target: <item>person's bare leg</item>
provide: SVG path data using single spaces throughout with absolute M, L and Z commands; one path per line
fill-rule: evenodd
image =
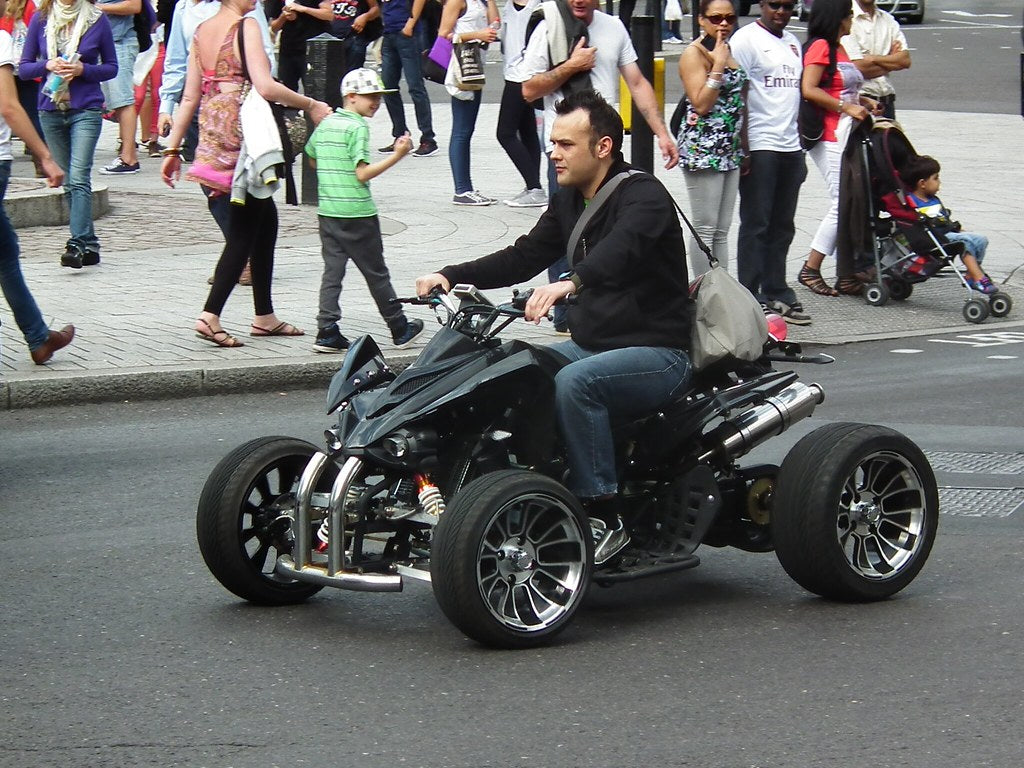
M 134 103 L 117 109 L 115 113 L 119 126 L 119 136 L 121 140 L 121 148 L 120 157 L 127 165 L 135 165 L 138 161 L 135 137 L 137 116 Z

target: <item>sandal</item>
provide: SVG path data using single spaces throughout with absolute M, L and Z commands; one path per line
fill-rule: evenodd
M 851 276 L 845 276 L 838 279 L 834 287 L 838 293 L 844 295 L 859 296 L 863 293 L 864 285 L 858 278 Z
M 287 322 L 282 321 L 272 329 L 263 328 L 254 324 L 251 325 L 251 336 L 301 336 L 306 335 L 304 331 Z
M 206 332 L 197 327 L 195 328 L 196 336 L 221 347 L 231 348 L 244 346 L 244 344 L 224 330 L 214 331 L 207 321 L 199 317 L 195 323 L 205 326 Z
M 818 295 L 834 297 L 839 295 L 839 292 L 828 285 L 822 277 L 820 270 L 812 268 L 805 262 L 797 277 L 799 283 Z

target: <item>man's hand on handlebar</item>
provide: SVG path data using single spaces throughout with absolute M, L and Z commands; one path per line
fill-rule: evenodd
M 569 279 L 535 288 L 525 308 L 525 320 L 538 324 L 542 318 L 546 318 L 552 307 L 558 302 L 564 299 L 569 295 L 575 293 L 575 285 Z
M 448 280 L 441 273 L 432 273 L 417 278 L 415 285 L 415 289 L 418 296 L 423 297 L 427 297 L 434 288 L 440 287 L 446 292 L 450 291 L 451 286 Z

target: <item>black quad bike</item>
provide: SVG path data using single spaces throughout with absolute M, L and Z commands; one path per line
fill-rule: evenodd
M 763 358 L 753 363 L 720 363 L 696 375 L 691 391 L 656 414 L 616 426 L 621 512 L 631 536 L 631 545 L 598 569 L 593 564 L 594 532 L 581 504 L 562 483 L 567 468 L 554 421 L 553 376 L 568 361 L 547 348 L 497 336 L 524 311 L 526 294 L 496 307 L 470 285 L 427 298 L 401 301 L 431 304 L 444 324 L 411 365 L 396 375 L 370 336 L 355 340 L 328 390 L 328 414 L 338 410 L 337 424 L 326 432 L 326 448 L 288 437 L 263 437 L 236 448 L 213 469 L 199 500 L 197 526 L 200 549 L 210 570 L 229 591 L 255 604 L 297 604 L 327 586 L 360 591 L 400 591 L 406 578 L 429 581 L 445 615 L 468 636 L 492 647 L 527 647 L 547 642 L 569 624 L 593 582 L 605 585 L 697 566 L 698 545 L 775 553 L 787 573 L 806 590 L 837 601 L 881 601 L 907 586 L 923 567 L 932 547 L 938 523 L 938 494 L 933 472 L 921 450 L 902 434 L 878 425 L 830 423 L 802 438 L 779 465 L 738 465 L 737 458 L 811 414 L 824 397 L 819 385 L 799 383 L 796 373 L 773 370 L 772 362 L 831 362 L 826 355 L 806 356 L 781 333 L 769 337 Z

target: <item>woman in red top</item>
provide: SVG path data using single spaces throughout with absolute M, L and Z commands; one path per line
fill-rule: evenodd
M 804 50 L 801 89 L 803 98 L 825 111 L 822 136 L 808 153 L 823 176 L 831 197 L 831 204 L 812 240 L 810 253 L 797 278 L 801 284 L 820 295 L 836 296 L 840 293 L 857 294 L 863 289 L 861 283 L 852 276 L 840 276 L 835 290 L 825 282 L 820 271 L 824 257 L 835 253 L 838 228 L 840 168 L 843 151 L 853 123 L 865 119 L 878 106 L 874 101 L 858 96 L 864 78 L 851 61 L 838 41 L 849 32 L 852 21 L 852 8 L 849 0 L 816 0 L 812 8 Z

